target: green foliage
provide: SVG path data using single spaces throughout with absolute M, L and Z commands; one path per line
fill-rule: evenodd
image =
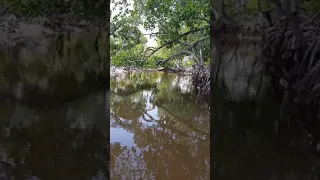
M 247 1 L 247 2 L 245 6 L 248 14 L 254 14 L 258 12 L 258 5 L 257 0 L 251 0 Z M 260 1 L 263 2 L 265 1 Z
M 59 14 L 74 13 L 78 15 L 84 14 L 82 15 L 89 17 L 93 16 L 94 17 L 101 17 L 106 15 L 107 11 L 106 9 L 108 1 L 104 1 L 100 4 L 100 0 L 72 0 L 68 1 L 62 0 L 1 0 L 0 2 L 7 5 L 9 10 L 10 11 L 20 15 L 30 17 L 45 16 L 49 16 L 55 14 Z
M 175 38 L 185 30 L 184 28 L 191 30 L 207 26 L 209 18 L 209 1 L 205 0 L 194 1 L 190 0 L 181 1 L 169 0 L 165 1 L 157 0 L 135 0 L 135 4 L 141 11 L 142 15 L 145 19 L 143 23 L 144 27 L 148 30 L 153 30 L 157 28 L 159 29 L 157 37 L 160 41 L 160 44 L 171 40 Z M 206 34 L 209 32 L 203 32 Z
M 155 55 L 156 56 L 152 56 L 152 57 L 147 60 L 149 61 L 146 61 L 143 65 L 143 67 L 150 68 L 156 68 L 156 62 L 160 61 L 161 60 L 163 59 L 159 56 Z
M 309 12 L 314 13 L 319 11 L 320 7 L 320 1 L 316 0 L 307 0 L 303 1 L 302 2 L 301 4 L 303 8 Z M 248 0 L 245 4 L 245 8 L 243 9 L 245 14 L 255 15 L 258 11 L 258 1 L 256 0 Z M 262 11 L 270 10 L 270 4 L 265 0 L 261 0 L 261 7 Z M 231 11 L 235 11 L 235 10 L 231 8 L 227 10 L 227 12 Z
M 140 19 L 138 15 L 131 10 L 129 10 L 129 4 L 125 1 L 118 1 L 116 2 L 112 2 L 114 6 L 111 10 L 115 12 L 117 8 L 119 10 L 117 14 L 113 14 L 111 21 L 111 36 L 110 47 L 111 63 L 116 66 L 141 66 L 141 58 L 143 54 L 144 50 L 144 44 L 148 41 L 142 34 L 138 27 Z
M 150 68 L 154 68 L 157 62 L 167 59 L 171 55 L 186 48 L 176 41 L 161 49 L 150 57 L 143 64 L 140 60 L 142 59 L 146 46 L 147 40 L 143 35 L 138 27 L 143 26 L 147 31 L 157 32 L 151 36 L 155 36 L 158 44 L 161 45 L 167 42 L 180 37 L 179 35 L 192 30 L 203 29 L 203 30 L 188 35 L 180 39 L 186 42 L 191 43 L 209 35 L 209 28 L 208 24 L 209 18 L 209 3 L 203 0 L 195 2 L 190 0 L 182 2 L 178 2 L 171 0 L 166 1 L 134 0 L 133 9 L 130 9 L 127 1 L 114 2 L 115 7 L 111 10 L 114 12 L 118 9 L 117 14 L 113 14 L 111 22 L 111 33 L 112 33 L 110 46 L 111 50 L 112 64 L 118 66 L 137 66 Z M 203 49 L 204 59 L 208 59 L 209 53 L 209 41 L 205 41 L 201 48 Z M 168 61 L 161 67 L 169 67 L 176 66 L 174 62 Z M 184 55 L 176 57 L 181 59 Z
M 320 7 L 320 1 L 318 0 L 312 0 L 308 1 L 303 1 L 302 4 L 303 8 L 304 8 L 309 12 L 310 12 L 314 13 L 319 11 Z
M 123 50 L 117 50 L 115 54 L 111 55 L 111 63 L 116 66 L 135 66 L 139 65 L 139 61 L 143 52 L 143 45 L 139 44 L 134 47 L 129 49 Z M 115 53 L 115 50 L 114 51 Z

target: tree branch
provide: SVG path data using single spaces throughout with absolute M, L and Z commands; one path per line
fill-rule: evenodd
M 196 54 L 188 50 L 182 50 L 169 56 L 168 58 L 164 60 L 158 61 L 156 65 L 164 64 L 165 63 L 173 58 L 178 56 L 181 55 L 187 54 L 193 56 L 196 60 L 197 61 L 199 62 L 199 59 L 196 55 Z
M 208 26 L 207 25 L 206 27 L 195 29 L 184 33 L 180 35 L 179 36 L 179 37 L 165 43 L 159 47 L 157 48 L 151 47 L 148 47 L 146 50 L 143 56 L 141 61 L 145 61 L 159 50 L 170 44 L 179 40 L 183 37 L 193 33 L 201 31 L 206 29 L 210 27 Z M 150 48 L 154 48 L 153 49 L 152 51 L 147 57 L 146 54 L 148 50 L 152 49 Z
M 122 26 L 120 25 L 118 25 L 118 26 L 114 28 L 114 29 L 110 31 L 110 36 L 114 36 L 115 32 Z
M 180 40 L 178 40 L 178 42 L 185 46 L 194 47 L 196 46 L 201 42 L 205 40 L 210 38 L 210 36 L 205 36 L 207 37 L 204 37 L 195 42 L 191 43 L 187 43 Z
M 200 62 L 199 59 L 194 52 L 189 51 L 189 49 L 193 48 L 198 44 L 203 41 L 211 37 L 209 36 L 205 37 L 204 37 L 195 42 L 189 44 L 189 43 L 182 42 L 181 40 L 178 40 L 178 42 L 186 46 L 188 46 L 187 48 L 171 55 L 171 56 L 164 60 L 158 61 L 156 65 L 164 64 L 165 63 L 171 59 L 175 57 L 180 55 L 187 54 L 192 56 L 197 60 L 195 61 Z
M 144 35 L 156 35 L 160 32 L 154 32 L 156 33 L 151 33 L 141 34 Z

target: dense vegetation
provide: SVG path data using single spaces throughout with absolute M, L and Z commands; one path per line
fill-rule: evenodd
M 38 16 L 47 17 L 53 15 L 64 14 L 71 13 L 76 15 L 80 18 L 89 17 L 105 17 L 108 13 L 107 7 L 108 5 L 108 1 L 102 0 L 76 0 L 72 1 L 58 0 L 1 0 L 0 3 L 5 4 L 9 11 L 13 12 L 22 16 L 29 17 L 40 17 Z
M 120 66 L 125 66 L 156 67 L 156 65 L 171 66 L 181 67 L 185 65 L 209 63 L 209 5 L 207 1 L 197 1 L 195 2 L 190 0 L 178 2 L 176 1 L 165 1 L 135 0 L 130 2 L 114 2 L 112 11 L 111 28 L 111 41 L 110 45 L 111 51 L 111 61 L 113 65 Z M 156 40 L 156 47 L 148 47 L 146 35 Z M 185 56 L 190 56 L 191 62 L 180 63 Z M 143 35 L 142 28 L 152 33 Z

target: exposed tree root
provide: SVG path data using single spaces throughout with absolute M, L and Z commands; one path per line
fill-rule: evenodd
M 205 100 L 209 102 L 210 98 L 210 66 L 195 66 L 195 70 L 192 75 L 192 80 L 199 98 Z

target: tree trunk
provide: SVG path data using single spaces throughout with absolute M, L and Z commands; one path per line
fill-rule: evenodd
M 107 8 L 106 19 L 107 19 L 106 26 L 107 30 L 106 41 L 107 47 L 106 45 L 107 49 L 106 48 L 107 55 L 106 60 L 106 64 L 107 70 L 110 66 L 110 45 L 109 47 L 110 41 L 110 14 L 111 16 L 110 7 L 110 3 L 106 3 L 107 5 L 106 10 Z

